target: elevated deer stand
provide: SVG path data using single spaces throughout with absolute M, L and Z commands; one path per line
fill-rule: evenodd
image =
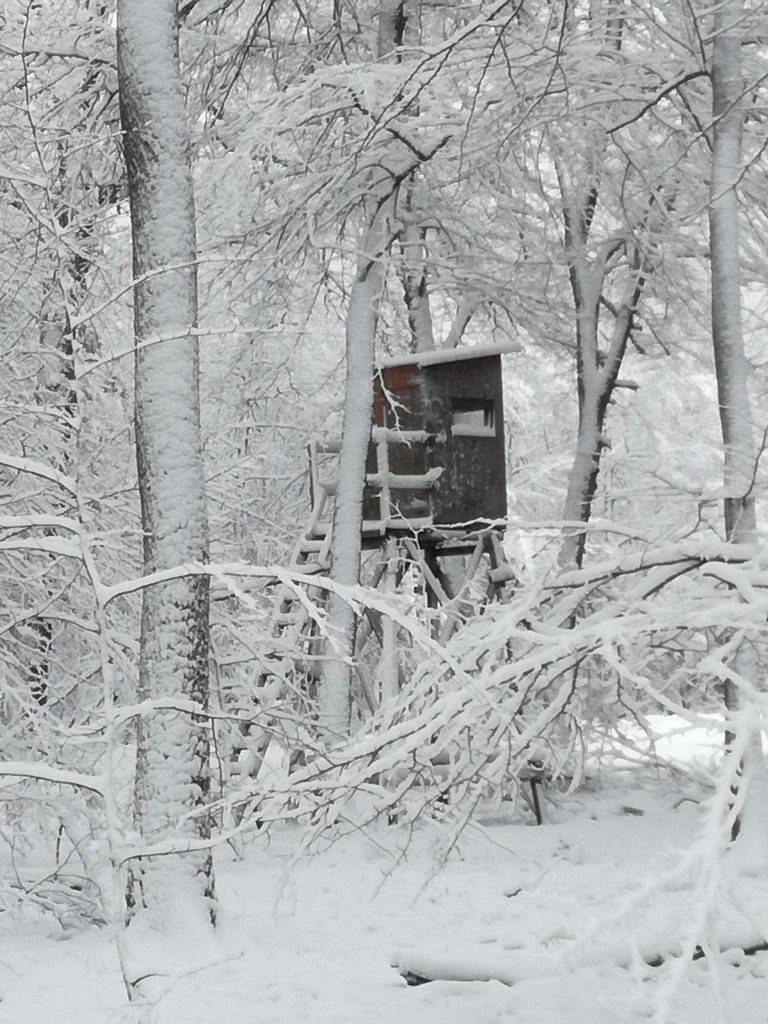
M 515 575 L 506 562 L 500 538 L 507 512 L 503 388 L 501 355 L 510 347 L 489 346 L 420 353 L 380 362 L 376 378 L 372 435 L 368 454 L 362 528 L 364 549 L 378 551 L 369 585 L 384 590 L 397 590 L 406 572 L 415 574 L 435 615 L 435 633 L 444 643 L 477 601 L 470 593 L 483 579 L 483 600 L 497 599 Z M 318 550 L 326 559 L 332 522 L 337 458 L 342 444 L 337 441 L 313 441 L 309 446 L 313 513 L 297 563 L 306 565 Z M 382 647 L 379 694 L 371 693 L 371 682 L 360 678 L 365 700 L 372 706 L 396 685 L 394 628 L 389 620 L 369 610 L 358 634 L 358 650 L 374 632 Z
M 506 561 L 500 538 L 507 512 L 502 368 L 501 355 L 511 347 L 485 346 L 415 354 L 380 362 L 377 373 L 372 434 L 368 453 L 362 527 L 364 549 L 376 552 L 368 585 L 384 591 L 395 591 L 409 572 L 418 580 L 432 609 L 434 634 L 444 643 L 476 606 L 474 591 L 481 587 L 483 601 L 498 599 L 515 575 Z M 261 662 L 254 697 L 264 707 L 278 699 L 287 672 L 294 671 L 299 650 L 305 679 L 311 679 L 319 645 L 310 603 L 322 601 L 321 590 L 301 595 L 296 588 L 281 586 L 277 590 L 272 625 L 275 651 Z M 312 512 L 309 523 L 294 548 L 290 571 L 308 574 L 327 574 L 340 440 L 313 440 L 309 445 Z M 371 712 L 398 687 L 397 629 L 390 619 L 369 608 L 358 630 L 357 653 L 375 636 L 381 648 L 377 683 L 372 680 L 362 657 L 356 659 L 361 693 Z M 264 750 L 251 749 L 242 766 L 252 772 L 257 769 Z M 249 747 L 245 731 L 242 751 Z

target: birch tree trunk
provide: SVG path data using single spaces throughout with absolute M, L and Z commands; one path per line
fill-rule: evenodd
M 396 185 L 381 167 L 374 171 L 380 178 L 371 182 L 366 221 L 361 233 L 356 277 L 352 285 L 346 323 L 346 370 L 339 472 L 333 519 L 331 553 L 331 579 L 346 587 L 358 584 L 362 546 L 362 529 L 365 468 L 373 414 L 376 327 L 384 281 L 384 257 L 387 246 L 392 192 Z M 320 727 L 329 740 L 340 739 L 348 734 L 351 720 L 351 660 L 355 647 L 356 618 L 352 607 L 338 595 L 330 593 L 328 614 L 329 630 L 335 642 L 335 657 L 328 662 L 318 697 Z M 379 6 L 378 53 L 380 58 L 391 52 L 401 38 L 404 26 L 404 0 L 382 0 Z
M 747 381 L 747 364 L 742 333 L 739 203 L 736 187 L 742 173 L 742 141 L 743 119 L 740 22 L 743 12 L 740 0 L 726 0 L 716 17 L 711 75 L 713 99 L 712 165 L 709 214 L 710 227 L 712 332 L 720 418 L 724 448 L 725 522 L 727 539 L 746 542 L 754 539 L 756 520 L 754 496 L 752 488 L 756 454 L 751 404 Z
M 379 204 L 362 238 L 357 274 L 352 286 L 346 324 L 346 372 L 339 472 L 333 520 L 331 554 L 331 579 L 344 587 L 358 584 L 362 547 L 362 529 L 365 468 L 372 423 L 376 328 L 384 278 L 383 260 L 390 203 Z M 332 592 L 329 601 L 329 628 L 335 641 L 336 655 L 328 664 L 319 695 L 319 718 L 321 728 L 329 739 L 344 737 L 349 731 L 351 716 L 351 668 L 349 662 L 354 651 L 356 620 L 353 608 L 342 598 Z
M 743 92 L 741 53 L 744 10 L 742 0 L 724 0 L 716 14 L 711 73 L 713 118 L 711 179 L 709 214 L 711 271 L 711 313 L 713 348 L 724 453 L 724 512 L 726 539 L 736 543 L 753 543 L 758 535 L 753 484 L 758 454 L 755 443 L 751 398 L 748 385 L 748 365 L 743 341 L 741 299 L 741 263 L 738 184 L 742 174 Z M 740 818 L 734 823 L 732 838 L 742 832 L 742 848 L 762 866 L 768 834 L 768 791 L 758 712 L 754 711 L 757 724 L 750 728 L 750 738 L 744 742 L 745 756 L 742 770 L 748 781 Z M 736 652 L 733 664 L 737 674 L 751 687 L 761 688 L 758 650 L 745 638 Z M 725 708 L 735 712 L 749 701 L 730 678 L 725 684 Z M 729 746 L 736 738 L 730 730 L 725 737 Z
M 195 215 L 188 132 L 179 63 L 177 0 L 118 0 L 118 66 L 121 112 L 130 199 L 133 246 L 137 458 L 144 538 L 145 573 L 208 559 L 208 534 L 200 428 L 198 343 L 196 337 L 197 299 Z M 170 828 L 183 835 L 207 838 L 210 833 L 210 820 L 202 810 L 209 791 L 209 740 L 204 723 L 179 712 L 155 712 L 139 718 L 135 792 L 136 827 L 146 841 L 164 838 Z M 138 699 L 186 697 L 208 706 L 208 578 L 197 574 L 143 590 Z M 214 884 L 210 852 L 184 855 L 182 869 L 175 858 L 145 859 L 131 873 L 127 897 L 130 912 L 141 906 L 159 906 L 165 911 L 203 907 L 214 917 Z

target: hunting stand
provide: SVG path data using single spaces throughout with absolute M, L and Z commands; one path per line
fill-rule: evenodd
M 425 595 L 436 637 L 443 643 L 475 609 L 478 601 L 499 600 L 516 576 L 506 560 L 501 540 L 507 512 L 502 356 L 510 347 L 486 346 L 414 354 L 382 361 L 377 367 L 372 434 L 367 459 L 362 528 L 363 549 L 369 551 L 367 586 L 396 592 L 408 573 Z M 310 689 L 323 651 L 313 610 L 321 606 L 325 594 L 320 588 L 279 585 L 276 590 L 271 626 L 273 649 L 262 659 L 256 675 L 254 698 L 264 708 L 277 703 L 291 675 L 304 674 L 303 690 Z M 312 440 L 309 445 L 311 516 L 294 549 L 288 571 L 308 575 L 327 575 L 341 440 Z M 369 608 L 357 630 L 356 663 L 361 696 L 371 711 L 398 688 L 397 631 L 389 618 Z M 239 755 L 239 772 L 258 773 L 264 754 L 265 743 L 249 741 L 250 729 L 245 729 Z M 375 639 L 381 650 L 376 682 L 361 655 L 366 644 Z

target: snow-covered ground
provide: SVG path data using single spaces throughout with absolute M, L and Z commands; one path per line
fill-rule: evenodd
M 7 1024 L 401 1024 L 481 1024 L 498 1021 L 532 1024 L 618 1024 L 655 1019 L 677 1024 L 765 1024 L 768 1019 L 768 952 L 746 957 L 737 947 L 768 933 L 768 879 L 739 879 L 725 868 L 707 824 L 712 795 L 702 773 L 613 766 L 604 768 L 574 794 L 545 800 L 546 823 L 540 828 L 520 817 L 512 824 L 497 816 L 469 826 L 439 871 L 434 864 L 445 837 L 436 826 L 409 838 L 401 828 L 382 826 L 296 863 L 297 831 L 291 827 L 255 840 L 238 860 L 229 846 L 218 850 L 219 927 L 207 938 L 155 934 L 145 946 L 140 932 L 128 932 L 131 959 L 149 975 L 141 985 L 147 1003 L 127 1007 L 108 928 L 62 929 L 53 919 L 25 909 L 0 916 L 0 1021 Z M 685 732 L 667 720 L 667 752 L 683 763 L 706 760 L 710 731 Z M 409 988 L 393 965 L 454 980 L 488 976 L 488 981 L 440 980 Z M 692 959 L 694 946 L 711 941 L 731 951 Z M 656 954 L 665 957 L 662 966 L 648 966 Z

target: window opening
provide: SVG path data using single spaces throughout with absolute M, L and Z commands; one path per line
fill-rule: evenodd
M 495 425 L 494 404 L 492 400 L 482 399 L 454 399 L 452 417 L 452 436 L 494 437 L 496 433 Z

